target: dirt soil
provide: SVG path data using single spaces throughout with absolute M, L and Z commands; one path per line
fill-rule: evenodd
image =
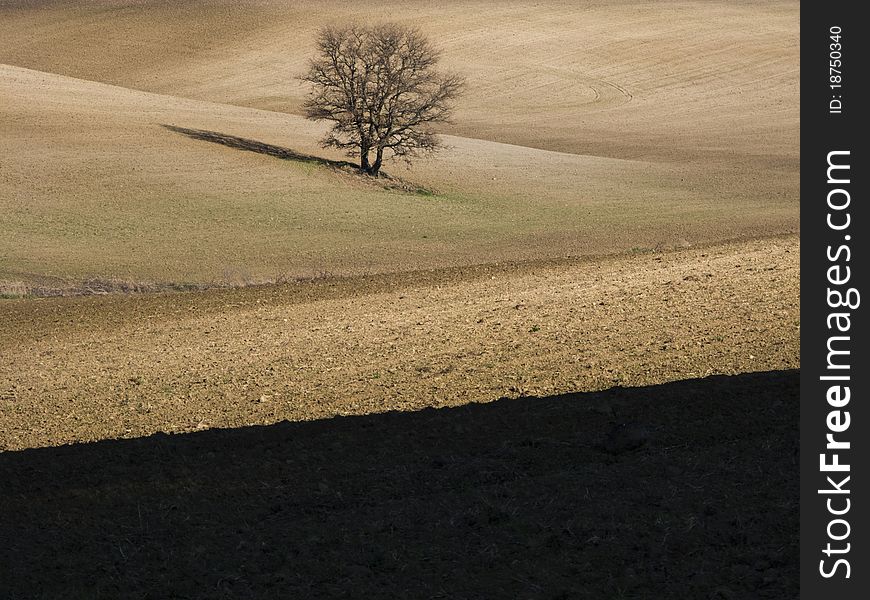
M 799 171 L 799 2 L 481 1 L 254 1 L 0 0 L 0 467 L 0 600 L 75 598 L 618 598 L 780 599 L 798 596 Z M 307 91 L 298 81 L 318 28 L 329 22 L 388 14 L 392 20 L 419 26 L 444 49 L 444 66 L 466 74 L 471 84 L 444 131 L 445 150 L 431 160 L 386 169 L 410 183 L 407 189 L 360 179 L 325 165 L 345 157 L 318 148 L 325 127 L 298 116 Z M 33 298 L 36 293 L 96 292 L 88 297 Z
M 283 598 L 306 597 L 511 598 L 797 598 L 798 514 L 799 240 L 792 236 L 670 252 L 574 261 L 504 265 L 226 291 L 17 300 L 0 303 L 0 448 L 0 598 Z
M 345 276 L 615 253 L 678 247 L 799 232 L 799 161 L 774 154 L 759 157 L 755 145 L 730 158 L 702 153 L 690 160 L 677 153 L 664 160 L 642 160 L 562 153 L 477 139 L 445 136 L 446 148 L 433 158 L 417 162 L 411 170 L 391 162 L 386 171 L 432 193 L 396 189 L 393 181 L 358 177 L 324 166 L 325 158 L 344 159 L 317 147 L 326 126 L 296 116 L 149 93 L 0 64 L 0 240 L 0 296 L 74 287 L 104 289 L 158 289 L 275 282 L 322 273 Z M 703 147 L 708 142 L 677 140 L 668 145 L 679 153 L 686 143 Z M 612 140 L 620 136 L 612 131 L 602 137 Z M 765 137 L 757 131 L 745 139 Z
M 799 239 L 792 236 L 674 252 L 550 263 L 493 266 L 222 291 L 140 295 L 9 300 L 0 303 L 0 448 L 9 450 L 173 432 L 325 418 L 332 416 L 459 405 L 501 398 L 648 385 L 709 375 L 799 368 Z
M 337 0 L 88 0 L 0 1 L 0 287 L 0 296 L 80 286 L 114 289 L 267 283 L 325 272 L 343 276 L 624 252 L 634 249 L 670 248 L 799 232 L 800 152 L 799 2 L 597 0 L 483 1 L 374 0 L 360 4 Z M 337 175 L 318 164 L 347 157 L 318 146 L 329 125 L 305 120 L 300 107 L 310 90 L 297 78 L 312 55 L 317 30 L 328 23 L 381 20 L 386 18 L 420 28 L 443 52 L 443 68 L 466 74 L 469 85 L 444 133 L 445 148 L 431 160 L 419 160 L 409 170 L 402 161 L 388 161 L 384 169 L 433 194 L 402 193 Z
M 714 377 L 651 386 L 540 398 L 509 399 L 448 409 L 389 413 L 115 441 L 0 453 L 0 596 L 7 599 L 54 598 L 215 598 L 522 598 L 535 599 L 614 598 L 781 599 L 798 597 L 798 370 Z M 613 455 L 597 447 L 614 419 L 601 406 L 618 407 L 619 416 L 649 426 L 653 438 L 641 449 Z
M 470 84 L 445 134 L 586 155 L 685 161 L 707 156 L 741 158 L 756 173 L 770 166 L 774 157 L 791 171 L 799 157 L 799 74 L 800 4 L 795 0 L 754 2 L 613 0 L 575 1 L 456 0 L 449 2 L 379 0 L 358 4 L 337 0 L 271 0 L 240 2 L 225 0 L 189 0 L 182 3 L 163 0 L 20 1 L 0 2 L 0 63 L 168 95 L 300 115 L 308 90 L 296 77 L 306 70 L 317 30 L 326 23 L 391 20 L 421 28 L 444 51 L 443 66 L 466 74 Z

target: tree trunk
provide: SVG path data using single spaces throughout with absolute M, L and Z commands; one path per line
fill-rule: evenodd
M 371 174 L 371 167 L 369 161 L 369 150 L 365 147 L 361 147 L 360 154 L 360 168 L 363 172 Z
M 369 174 L 377 177 L 382 164 L 383 158 L 384 148 L 378 147 L 376 151 L 376 159 L 374 163 L 370 166 Z

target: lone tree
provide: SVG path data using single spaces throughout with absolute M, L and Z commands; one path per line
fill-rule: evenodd
M 391 156 L 409 158 L 438 149 L 439 140 L 430 126 L 450 119 L 452 101 L 463 91 L 464 79 L 458 75 L 438 72 L 435 67 L 440 57 L 439 53 L 419 30 L 395 24 L 368 26 L 356 24 L 342 27 L 328 27 L 320 31 L 317 38 L 317 56 L 310 62 L 308 71 L 301 79 L 313 84 L 314 90 L 304 106 L 306 117 L 315 120 L 328 120 L 334 123 L 330 132 L 321 142 L 323 146 L 344 149 L 349 156 L 359 156 L 360 169 L 369 175 L 378 176 L 387 149 Z

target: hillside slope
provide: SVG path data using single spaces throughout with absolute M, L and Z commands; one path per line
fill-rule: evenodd
M 312 52 L 314 31 L 325 23 L 386 18 L 419 26 L 443 48 L 446 66 L 465 73 L 471 84 L 447 133 L 561 151 L 626 158 L 678 159 L 753 157 L 754 169 L 766 168 L 764 156 L 796 168 L 799 139 L 799 3 L 795 1 L 751 2 L 542 1 L 532 2 L 462 0 L 436 4 L 419 0 L 349 3 L 338 0 L 172 1 L 93 0 L 89 2 L 8 0 L 0 3 L 0 62 L 171 95 L 297 113 L 306 90 L 297 79 Z
M 88 279 L 121 280 L 127 285 L 179 283 L 202 284 L 242 284 L 311 276 L 364 273 L 667 247 L 797 230 L 796 180 L 789 174 L 764 179 L 728 177 L 724 172 L 687 165 L 576 155 L 448 136 L 444 153 L 411 169 L 391 164 L 389 171 L 436 193 L 395 190 L 324 164 L 316 142 L 323 128 L 292 115 L 166 96 L 9 66 L 0 66 L 0 157 L 0 229 L 0 280 L 58 288 Z
M 648 255 L 521 265 L 361 278 L 307 284 L 188 293 L 10 300 L 0 304 L 0 450 L 123 437 L 140 437 L 158 431 L 175 432 L 323 418 L 343 414 L 363 414 L 459 405 L 525 395 L 547 396 L 566 392 L 647 385 L 700 376 L 798 368 L 800 364 L 799 240 L 794 236 Z

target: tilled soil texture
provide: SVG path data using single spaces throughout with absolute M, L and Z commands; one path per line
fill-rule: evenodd
M 542 396 L 623 386 L 643 386 L 710 375 L 799 368 L 799 241 L 795 236 L 666 253 L 654 253 L 575 262 L 494 266 L 237 290 L 168 294 L 14 300 L 0 301 L 0 449 L 12 450 L 99 440 L 314 419 L 345 415 L 463 405 L 506 397 Z
M 798 371 L 781 371 L 688 380 L 651 386 L 540 398 L 507 399 L 455 408 L 379 414 L 92 443 L 0 453 L 0 597 L 7 599 L 56 598 L 383 598 L 594 599 L 613 598 L 784 599 L 798 596 Z M 612 454 L 601 448 L 611 427 L 607 406 L 651 432 L 644 447 Z

